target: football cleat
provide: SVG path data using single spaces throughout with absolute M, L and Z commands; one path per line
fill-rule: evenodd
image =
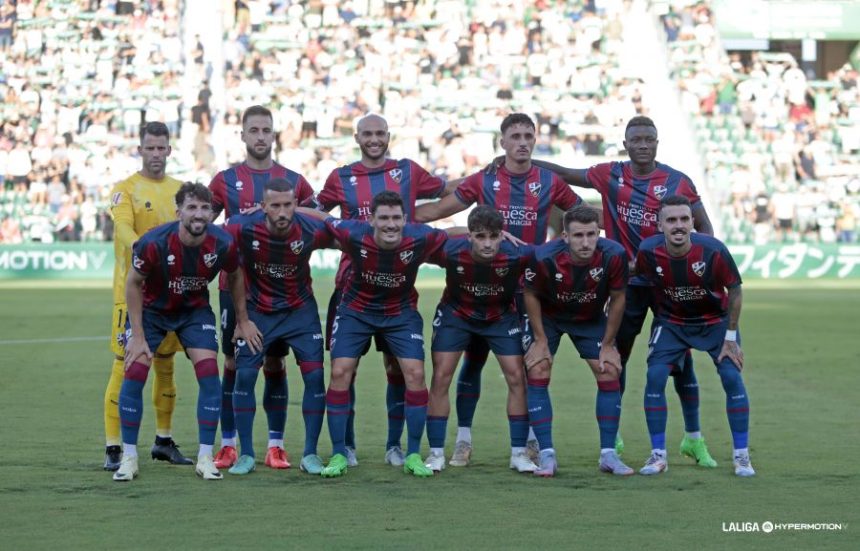
M 311 454 L 303 457 L 300 464 L 300 470 L 312 475 L 320 475 L 324 467 L 322 460 L 317 454 Z
M 434 472 L 439 472 L 445 469 L 446 464 L 444 454 L 432 454 L 428 455 L 425 461 L 425 466 L 430 469 Z
M 348 467 L 353 468 L 359 466 L 359 463 L 357 457 L 355 448 L 351 447 L 346 447 L 347 453 L 346 458 L 347 456 Z
M 417 477 L 425 478 L 433 476 L 433 470 L 424 465 L 423 461 L 418 453 L 414 453 L 408 455 L 405 459 L 403 467 L 406 474 L 411 474 Z
M 347 473 L 348 461 L 347 457 L 341 454 L 336 454 L 331 457 L 328 465 L 320 471 L 320 475 L 323 477 L 340 477 Z
M 734 456 L 733 462 L 736 475 L 742 477 L 751 477 L 756 474 L 751 464 L 750 458 L 748 454 L 738 454 Z
M 195 469 L 196 474 L 206 480 L 219 480 L 223 478 L 223 476 L 216 467 L 213 459 L 211 455 L 205 455 L 200 457 L 199 455 Z
M 215 456 L 214 461 L 216 468 L 221 469 L 227 469 L 233 466 L 238 459 L 238 456 L 236 448 L 232 446 L 223 446 Z
M 124 456 L 117 470 L 113 475 L 113 481 L 130 481 L 137 477 L 139 472 L 138 465 L 138 456 L 129 457 L 131 456 Z
M 464 467 L 469 465 L 472 451 L 472 446 L 470 442 L 462 441 L 457 441 L 451 458 L 449 464 L 454 467 Z
M 680 451 L 681 455 L 693 458 L 700 467 L 713 468 L 717 467 L 717 463 L 710 455 L 703 437 L 697 438 L 690 438 L 684 435 L 680 447 Z
M 554 477 L 557 471 L 557 460 L 554 451 L 550 450 L 545 450 L 540 453 L 539 464 L 533 472 L 534 476 L 547 477 Z
M 663 453 L 652 452 L 651 456 L 648 459 L 645 464 L 640 470 L 640 474 L 647 476 L 659 474 L 668 470 L 668 463 L 666 455 Z
M 599 470 L 603 472 L 611 473 L 615 475 L 626 476 L 634 474 L 634 470 L 622 462 L 615 450 L 604 453 L 601 453 L 599 463 Z
M 236 475 L 246 475 L 254 471 L 256 468 L 255 458 L 252 456 L 242 454 L 232 467 L 227 471 L 231 474 Z
M 282 448 L 275 446 L 269 448 L 265 460 L 265 464 L 271 468 L 276 469 L 289 469 L 291 466 L 287 452 Z
M 539 468 L 529 457 L 527 451 L 511 454 L 509 465 L 510 468 L 516 470 L 520 473 L 528 472 L 533 473 Z
M 396 467 L 403 466 L 404 462 L 404 455 L 402 449 L 398 446 L 393 446 L 386 451 L 384 459 L 385 463 Z
M 106 446 L 105 453 L 105 459 L 103 467 L 104 471 L 116 471 L 120 466 L 122 455 L 122 448 L 118 445 L 112 445 L 110 446 Z
M 193 465 L 193 461 L 187 458 L 179 451 L 178 447 L 172 438 L 161 439 L 156 438 L 156 442 L 151 449 L 151 456 L 153 460 L 167 461 L 174 465 Z

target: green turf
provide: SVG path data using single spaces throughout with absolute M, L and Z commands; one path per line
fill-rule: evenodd
M 108 335 L 111 294 L 106 287 L 87 283 L 68 290 L 21 283 L 0 286 L 0 446 L 0 539 L 3 549 L 266 548 L 539 548 L 857 548 L 850 543 L 860 527 L 858 492 L 858 435 L 857 316 L 860 300 L 856 287 L 751 285 L 746 289 L 742 328 L 747 365 L 745 376 L 752 402 L 752 457 L 759 476 L 740 481 L 731 472 L 730 441 L 719 378 L 705 356 L 696 355 L 702 398 L 702 424 L 719 469 L 699 470 L 676 455 L 683 429 L 677 400 L 669 390 L 671 467 L 665 476 L 617 478 L 597 473 L 597 431 L 593 413 L 595 385 L 584 364 L 565 342 L 555 363 L 552 388 L 560 472 L 554 480 L 535 479 L 510 472 L 502 378 L 493 362 L 484 377 L 484 392 L 475 421 L 475 463 L 467 469 L 449 468 L 431 480 L 418 480 L 382 463 L 385 437 L 384 378 L 376 352 L 363 360 L 358 380 L 357 433 L 361 465 L 341 479 L 324 480 L 298 472 L 302 437 L 300 376 L 289 358 L 291 391 L 287 443 L 295 469 L 278 473 L 261 466 L 251 476 L 209 483 L 196 479 L 191 468 L 141 462 L 141 475 L 134 483 L 117 484 L 100 467 L 102 456 L 102 397 L 111 359 L 104 341 L 15 344 L 8 341 Z M 639 339 L 621 426 L 629 464 L 638 470 L 649 449 L 642 410 L 644 339 Z M 179 396 L 173 434 L 189 455 L 196 454 L 195 382 L 188 362 L 178 361 Z M 724 533 L 723 523 L 768 521 L 780 523 L 842 522 L 842 532 Z M 142 453 L 147 451 L 154 430 L 151 404 L 147 400 L 141 436 Z M 440 291 L 436 285 L 422 291 L 421 310 L 428 321 Z M 261 407 L 256 426 L 258 458 L 264 457 L 265 417 Z M 331 282 L 316 282 L 317 296 L 328 298 Z M 326 459 L 330 448 L 324 427 L 320 452 Z M 455 429 L 452 417 L 448 440 L 449 455 Z

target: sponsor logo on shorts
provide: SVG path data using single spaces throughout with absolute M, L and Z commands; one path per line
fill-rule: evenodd
M 312 335 L 313 340 L 321 340 L 323 339 L 323 335 L 321 333 L 317 333 Z
M 216 331 L 216 325 L 204 324 L 202 326 L 202 330 L 207 330 Z
M 414 333 L 413 332 L 410 336 L 411 339 L 413 340 L 424 341 L 423 335 Z
M 508 331 L 508 335 L 511 336 L 521 333 L 519 328 L 513 328 Z
M 216 262 L 218 258 L 218 254 L 216 253 L 206 253 L 208 254 L 204 254 L 204 263 L 206 267 L 211 268 Z
M 138 256 L 136 254 L 133 258 L 133 266 L 137 269 L 141 269 L 144 264 L 144 260 Z

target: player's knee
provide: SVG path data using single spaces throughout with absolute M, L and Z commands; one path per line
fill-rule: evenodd
M 247 369 L 241 369 L 237 370 L 234 391 L 245 392 L 251 391 L 255 386 L 258 374 L 258 369 L 249 368 Z
M 235 371 L 236 367 L 235 356 L 227 356 L 225 355 L 224 365 L 224 369 L 226 370 Z
M 649 365 L 647 370 L 646 379 L 646 386 L 650 392 L 658 391 L 662 392 L 665 388 L 668 377 L 672 367 L 668 365 Z
M 726 360 L 718 366 L 718 372 L 720 376 L 722 384 L 725 390 L 730 391 L 743 386 L 743 381 L 741 373 L 731 361 Z
M 528 369 L 528 378 L 533 379 L 546 379 L 550 378 L 551 372 L 551 367 L 548 361 L 542 361 Z
M 270 373 L 282 371 L 285 371 L 285 363 L 282 358 L 278 357 L 270 356 L 266 356 L 264 360 L 263 367 L 265 371 Z
M 424 378 L 424 373 L 423 366 L 419 363 L 415 365 L 406 365 L 402 366 L 403 375 L 407 389 L 413 390 L 425 387 Z

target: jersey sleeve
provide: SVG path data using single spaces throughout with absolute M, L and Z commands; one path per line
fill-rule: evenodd
M 315 196 L 313 188 L 303 175 L 299 175 L 295 187 L 295 197 L 298 205 L 307 207 L 314 208 L 315 204 Z
M 691 205 L 694 209 L 699 205 L 701 205 L 701 198 L 693 182 L 685 175 L 681 179 L 678 188 L 677 193 L 686 197 L 690 200 Z
M 226 184 L 223 177 L 223 173 L 221 172 L 215 175 L 209 185 L 209 189 L 212 194 L 212 203 L 213 211 L 217 214 L 224 210 L 226 203 Z
M 626 255 L 623 251 L 616 254 L 612 254 L 607 263 L 609 281 L 609 286 L 610 290 L 621 290 L 626 287 L 629 274 L 629 268 Z
M 226 246 L 225 259 L 222 269 L 226 272 L 233 273 L 239 266 L 240 256 L 236 239 L 231 236 Z
M 444 249 L 445 245 L 448 240 L 448 236 L 445 231 L 435 229 L 429 226 L 425 226 L 427 232 L 425 235 L 425 260 L 432 258 L 433 256 L 441 253 L 444 254 Z
M 132 266 L 138 273 L 145 277 L 159 264 L 158 253 L 156 243 L 143 239 L 136 242 L 133 247 Z
M 582 203 L 583 202 L 580 196 L 575 193 L 568 185 L 555 174 L 552 174 L 552 203 L 565 211 Z
M 132 247 L 139 237 L 134 229 L 134 212 L 131 198 L 123 186 L 117 185 L 113 190 L 111 194 L 111 203 L 110 212 L 114 222 L 114 240 L 127 249 Z
M 422 167 L 413 161 L 409 160 L 416 192 L 417 199 L 434 199 L 441 196 L 446 186 L 446 182 L 439 177 L 433 176 Z
M 482 173 L 479 172 L 468 177 L 458 186 L 454 192 L 457 199 L 465 205 L 470 205 L 478 201 L 481 195 L 481 189 L 483 180 Z
M 447 264 L 447 259 L 455 242 L 455 239 L 449 239 L 444 246 L 432 252 L 427 258 L 427 262 L 445 268 Z
M 310 218 L 305 217 L 313 230 L 313 249 L 332 248 L 334 244 L 334 236 L 328 229 L 325 222 Z
M 611 173 L 612 165 L 611 163 L 601 163 L 590 167 L 586 172 L 586 179 L 591 186 L 600 193 L 602 194 L 607 191 Z
M 741 285 L 742 281 L 738 268 L 733 258 L 725 246 L 721 246 L 715 255 L 714 260 L 715 264 L 713 272 L 715 282 L 718 287 L 732 288 Z
M 642 277 L 648 281 L 653 281 L 654 278 L 653 273 L 653 268 L 650 264 L 646 251 L 641 248 L 637 253 L 635 262 L 636 270 L 636 275 Z
M 323 188 L 318 194 L 316 199 L 319 209 L 325 211 L 329 211 L 343 203 L 344 199 L 342 188 L 342 184 L 337 170 L 330 173 L 325 182 Z
M 525 288 L 539 295 L 542 293 L 543 288 L 542 284 L 543 278 L 541 274 L 542 266 L 540 261 L 537 256 L 537 251 L 535 250 L 527 258 L 526 263 L 526 267 L 524 271 L 524 284 Z
M 345 246 L 348 244 L 351 231 L 357 226 L 355 221 L 339 219 L 329 216 L 324 222 L 327 229 L 333 238 Z

